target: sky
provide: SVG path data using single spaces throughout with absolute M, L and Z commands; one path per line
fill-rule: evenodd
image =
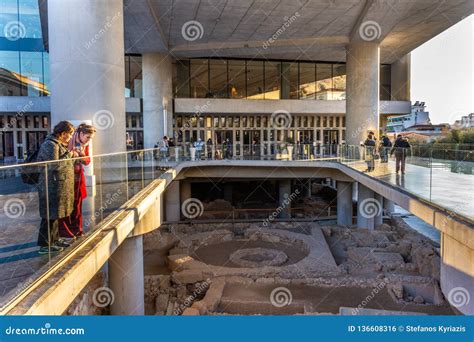
M 411 52 L 411 102 L 424 101 L 430 114 L 431 122 L 435 124 L 440 123 L 453 123 L 462 116 L 474 112 L 474 27 L 474 14 L 464 19 L 438 35 Z

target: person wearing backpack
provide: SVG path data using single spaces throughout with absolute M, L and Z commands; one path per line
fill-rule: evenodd
M 76 152 L 78 156 L 83 158 L 74 160 L 74 204 L 72 214 L 64 218 L 60 218 L 58 223 L 59 227 L 59 234 L 60 238 L 74 239 L 83 235 L 83 227 L 82 204 L 83 201 L 87 196 L 85 175 L 84 172 L 84 166 L 90 165 L 89 144 L 95 133 L 96 129 L 91 125 L 81 123 L 77 128 L 68 144 L 68 150 L 71 152 Z
M 398 175 L 400 169 L 402 174 L 405 174 L 405 170 L 406 158 L 408 154 L 410 147 L 411 147 L 407 139 L 402 136 L 401 134 L 398 134 L 394 144 L 390 152 L 390 156 L 392 156 L 395 152 L 396 164 L 396 174 Z
M 74 127 L 69 121 L 60 121 L 53 129 L 53 133 L 49 134 L 39 149 L 36 162 L 49 162 L 44 165 L 40 164 L 38 181 L 37 185 L 39 202 L 39 211 L 41 219 L 37 243 L 40 248 L 39 254 L 57 253 L 70 246 L 70 244 L 59 238 L 58 225 L 59 219 L 67 217 L 72 213 L 74 206 L 74 161 L 69 159 L 79 156 L 76 151 L 70 152 L 67 146 L 74 132 Z

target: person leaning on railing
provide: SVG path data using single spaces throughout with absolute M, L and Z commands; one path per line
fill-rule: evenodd
M 83 227 L 82 204 L 83 200 L 87 197 L 86 182 L 84 171 L 84 167 L 90 164 L 89 144 L 95 133 L 96 129 L 91 125 L 81 123 L 77 128 L 68 144 L 68 149 L 71 153 L 75 151 L 80 159 L 76 159 L 74 163 L 74 208 L 70 216 L 59 219 L 59 236 L 62 238 L 74 239 L 83 235 Z
M 407 139 L 401 136 L 403 135 L 399 134 L 398 134 L 394 144 L 390 152 L 390 156 L 392 156 L 394 152 L 395 153 L 396 163 L 396 171 L 397 175 L 400 170 L 403 175 L 405 172 L 405 163 L 408 152 L 409 148 L 410 150 L 410 145 Z
M 37 185 L 39 202 L 39 211 L 41 219 L 37 243 L 40 247 L 39 253 L 43 254 L 60 252 L 65 248 L 71 245 L 58 237 L 58 219 L 67 217 L 72 213 L 74 206 L 74 161 L 70 159 L 78 156 L 77 152 L 68 150 L 68 144 L 74 132 L 74 127 L 69 121 L 60 121 L 53 129 L 53 133 L 47 136 L 45 140 L 40 147 L 36 162 L 59 161 L 47 163 L 45 167 L 40 167 L 40 172 Z

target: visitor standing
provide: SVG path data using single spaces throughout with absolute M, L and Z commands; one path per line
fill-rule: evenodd
M 59 227 L 59 236 L 63 238 L 76 238 L 83 235 L 83 227 L 82 204 L 83 201 L 87 196 L 85 175 L 84 172 L 84 167 L 90 164 L 89 144 L 95 133 L 96 129 L 91 125 L 81 123 L 77 128 L 68 144 L 68 149 L 71 153 L 75 151 L 78 157 L 83 157 L 74 161 L 74 203 L 73 210 L 70 216 L 64 218 L 60 218 L 58 223 Z
M 367 164 L 367 172 L 371 172 L 374 171 L 375 167 L 375 156 L 376 142 L 372 133 L 371 131 L 364 143 L 365 149 L 365 160 Z
M 390 152 L 390 156 L 392 156 L 394 152 L 395 153 L 396 163 L 396 174 L 398 174 L 400 170 L 403 175 L 405 173 L 405 169 L 406 159 L 408 152 L 409 148 L 411 147 L 407 139 L 405 138 L 400 134 L 399 134 Z
M 53 133 L 48 135 L 38 151 L 37 162 L 54 161 L 49 163 L 48 162 L 46 167 L 40 167 L 40 171 L 37 185 L 39 202 L 39 211 L 41 219 L 37 243 L 40 248 L 39 253 L 44 254 L 61 252 L 65 248 L 71 245 L 65 241 L 59 238 L 58 225 L 59 219 L 67 217 L 72 213 L 74 206 L 74 162 L 70 159 L 79 155 L 74 151 L 69 151 L 68 144 L 74 132 L 74 127 L 69 121 L 60 121 L 53 129 Z

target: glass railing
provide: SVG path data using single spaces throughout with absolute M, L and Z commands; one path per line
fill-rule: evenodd
M 0 262 L 3 266 L 0 272 L 0 307 L 20 293 L 36 279 L 82 242 L 99 227 L 101 222 L 149 184 L 153 180 L 160 177 L 172 164 L 172 160 L 161 162 L 155 158 L 156 150 L 143 150 L 90 157 L 89 165 L 83 165 L 81 158 L 6 166 L 0 168 Z M 84 170 L 84 179 L 81 178 L 80 164 Z M 81 203 L 73 197 L 84 197 Z M 86 181 L 82 189 L 82 180 Z M 83 194 L 79 189 L 86 190 Z M 82 219 L 82 229 L 79 225 Z M 83 216 L 77 215 L 80 211 Z
M 3 266 L 0 275 L 0 307 L 21 293 L 41 275 L 65 256 L 99 228 L 102 221 L 169 169 L 184 161 L 198 163 L 211 160 L 259 160 L 298 161 L 326 161 L 339 162 L 377 179 L 403 188 L 407 191 L 461 215 L 472 218 L 474 186 L 473 172 L 474 158 L 473 150 L 462 150 L 414 148 L 402 151 L 405 162 L 405 174 L 395 174 L 395 153 L 390 157 L 390 150 L 368 150 L 362 146 L 322 144 L 262 143 L 258 144 L 224 144 L 195 146 L 188 144 L 162 149 L 151 149 L 95 156 L 90 158 L 90 163 L 84 167 L 86 190 L 81 207 L 74 208 L 74 198 L 78 193 L 80 173 L 74 173 L 75 165 L 81 162 L 82 158 L 29 164 L 23 164 L 0 167 L 0 262 Z M 67 222 L 61 217 L 75 209 L 75 213 L 82 212 L 82 237 L 76 222 Z M 243 213 L 236 211 L 232 213 L 238 220 Z M 369 161 L 374 169 L 368 172 Z
M 451 149 L 440 146 L 426 145 L 417 145 L 406 149 L 398 148 L 366 148 L 362 146 L 346 146 L 340 148 L 341 152 L 339 156 L 340 162 L 380 180 L 404 189 L 404 190 L 454 213 L 473 219 L 474 215 L 474 179 L 473 175 L 474 167 L 474 150 Z

